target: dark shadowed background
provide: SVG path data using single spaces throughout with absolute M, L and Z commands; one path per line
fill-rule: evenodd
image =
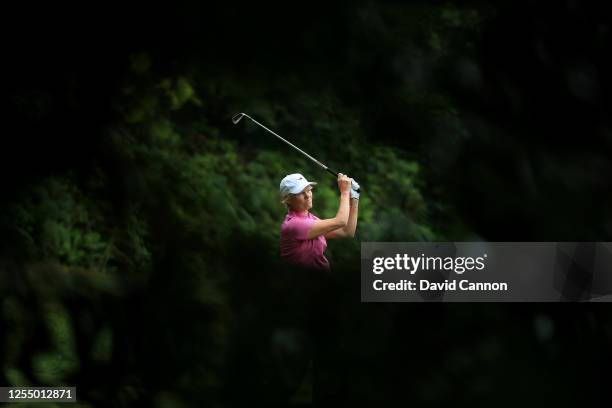
M 301 406 L 363 402 L 396 406 L 512 406 L 523 405 L 600 406 L 608 401 L 605 369 L 611 362 L 612 321 L 606 304 L 360 304 L 359 265 L 361 241 L 612 241 L 612 127 L 610 99 L 611 17 L 606 7 L 576 2 L 312 2 L 277 6 L 187 1 L 156 5 L 28 5 L 6 11 L 2 35 L 3 132 L 0 149 L 0 237 L 0 383 L 9 386 L 76 385 L 81 406 L 242 406 L 253 404 Z M 354 178 L 361 184 L 360 215 L 356 240 L 329 242 L 327 254 L 333 265 L 333 277 L 287 270 L 278 260 L 279 227 L 286 211 L 278 201 L 278 181 L 288 173 L 299 172 L 316 182 L 313 212 L 322 218 L 336 215 L 338 190 L 332 177 L 250 122 L 233 125 L 230 119 L 234 113 L 247 112 L 331 167 Z

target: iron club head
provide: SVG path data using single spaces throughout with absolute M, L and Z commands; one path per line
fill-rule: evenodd
M 236 124 L 246 115 L 243 113 L 238 113 L 232 117 L 232 121 L 235 125 Z

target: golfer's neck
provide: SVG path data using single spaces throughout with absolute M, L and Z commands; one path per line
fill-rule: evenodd
M 308 214 L 308 210 L 306 209 L 302 210 L 291 210 L 295 213 L 301 216 L 307 216 Z

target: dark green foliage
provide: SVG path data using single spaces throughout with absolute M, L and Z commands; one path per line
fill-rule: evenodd
M 603 308 L 577 308 L 570 311 L 538 306 L 361 304 L 359 297 L 360 241 L 530 240 L 605 240 L 611 233 L 609 162 L 610 122 L 604 114 L 605 64 L 594 57 L 609 37 L 603 22 L 593 50 L 568 52 L 569 61 L 553 67 L 545 57 L 567 55 L 550 45 L 572 43 L 554 23 L 573 19 L 563 7 L 550 17 L 539 7 L 535 16 L 553 25 L 553 31 L 518 36 L 518 49 L 503 34 L 530 19 L 522 6 L 442 3 L 342 3 L 301 9 L 299 18 L 277 19 L 257 4 L 211 8 L 189 2 L 169 7 L 129 10 L 114 15 L 115 46 L 104 52 L 93 46 L 54 52 L 52 47 L 17 55 L 9 79 L 15 146 L 3 148 L 2 173 L 6 194 L 0 208 L 0 353 L 3 363 L 0 382 L 12 385 L 77 385 L 82 406 L 238 406 L 309 403 L 313 392 L 339 391 L 339 402 L 431 406 L 525 405 L 526 397 L 536 404 L 586 405 L 599 399 L 604 363 L 610 361 L 610 320 Z M 335 269 L 332 276 L 301 275 L 279 263 L 279 228 L 286 212 L 277 195 L 280 179 L 296 171 L 316 182 L 313 213 L 323 218 L 335 216 L 339 199 L 335 179 L 247 120 L 234 127 L 229 118 L 242 110 L 335 169 L 357 179 L 362 188 L 356 240 L 330 241 L 327 253 Z M 556 140 L 566 125 L 585 142 Z M 57 30 L 37 40 L 52 43 Z M 581 8 L 594 21 L 597 13 Z

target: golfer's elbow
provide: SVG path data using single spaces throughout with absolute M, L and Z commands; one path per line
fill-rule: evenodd
M 348 220 L 340 217 L 336 217 L 335 221 L 336 225 L 336 228 L 345 228 L 348 224 Z

